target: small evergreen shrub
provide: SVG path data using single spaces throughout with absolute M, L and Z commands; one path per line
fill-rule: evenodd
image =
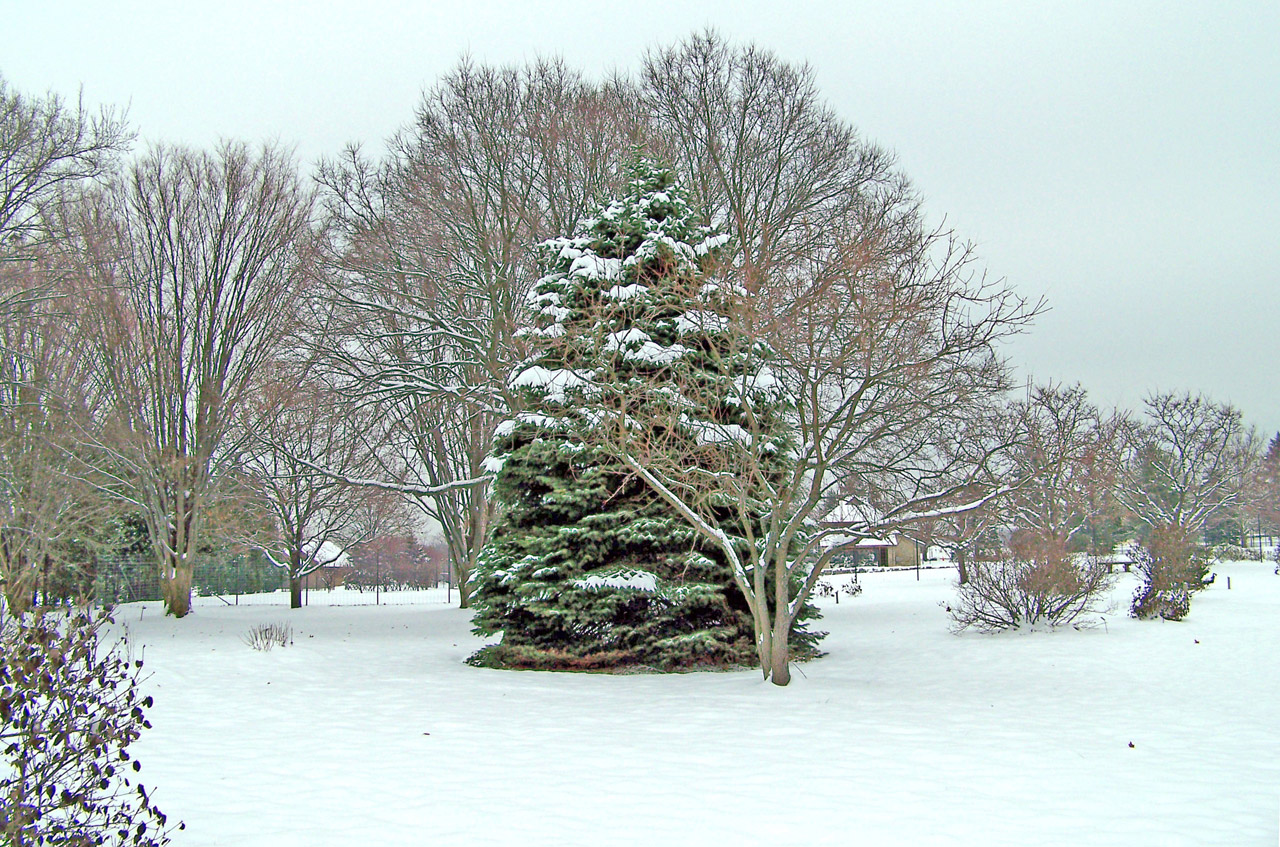
M 162 845 L 169 842 L 167 820 L 134 775 L 141 767 L 126 749 L 150 726 L 144 714 L 153 701 L 139 691 L 140 661 L 129 661 L 122 641 L 104 646 L 99 631 L 111 618 L 77 611 L 66 614 L 40 611 L 7 617 L 0 606 L 0 816 L 0 845 Z

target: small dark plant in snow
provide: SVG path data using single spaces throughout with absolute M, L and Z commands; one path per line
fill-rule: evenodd
M 165 815 L 153 805 L 146 788 L 134 776 L 141 766 L 125 749 L 149 726 L 144 713 L 153 701 L 139 692 L 140 661 L 130 661 L 121 642 L 107 645 L 100 641 L 100 628 L 111 619 L 79 610 L 68 614 L 38 612 L 6 616 L 0 606 L 0 823 L 0 845 L 163 845 L 169 841 Z
M 292 630 L 290 624 L 280 623 L 274 624 L 260 624 L 251 628 L 242 638 L 247 645 L 258 651 L 268 651 L 277 645 L 283 647 L 292 644 Z
M 1143 581 L 1134 594 L 1130 614 L 1139 619 L 1183 620 L 1189 612 L 1191 594 L 1205 587 L 1209 566 L 1209 559 L 1202 548 L 1189 538 L 1187 533 L 1175 525 L 1155 528 L 1151 533 L 1144 548 L 1140 548 L 1135 555 L 1135 569 Z
M 855 579 L 845 584 L 837 584 L 824 579 L 818 582 L 815 587 L 813 593 L 819 597 L 834 598 L 838 601 L 840 595 L 851 597 L 859 596 L 863 590 L 862 585 Z
M 968 581 L 958 586 L 958 597 L 949 607 L 956 631 L 972 627 L 985 632 L 990 632 L 1023 627 L 1055 627 L 1081 623 L 1090 616 L 1106 610 L 1106 596 L 1114 581 L 1109 568 L 1091 557 L 1068 554 L 1057 545 L 1043 545 L 1030 556 L 1009 555 L 997 561 L 975 561 L 969 568 Z

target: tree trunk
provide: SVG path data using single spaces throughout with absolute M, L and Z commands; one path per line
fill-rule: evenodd
M 790 682 L 789 659 L 789 634 L 792 622 L 788 610 L 790 598 L 789 576 L 785 567 L 776 563 L 774 571 L 774 609 L 770 626 L 772 633 L 769 658 L 769 678 L 775 685 L 786 686 Z
M 782 686 L 788 685 L 790 681 L 789 660 L 789 626 L 784 626 L 779 629 L 775 628 L 772 639 L 772 647 L 769 660 L 769 678 L 775 685 Z
M 289 575 L 290 601 L 290 608 L 293 609 L 301 608 L 302 604 L 303 584 L 303 577 Z
M 965 550 L 962 548 L 957 551 L 958 583 L 961 585 L 967 584 L 968 580 L 967 565 L 967 556 Z
M 193 567 L 185 564 L 179 564 L 170 568 L 171 576 L 162 580 L 162 590 L 166 605 L 166 613 L 178 618 L 185 617 L 191 610 L 191 589 L 193 577 Z

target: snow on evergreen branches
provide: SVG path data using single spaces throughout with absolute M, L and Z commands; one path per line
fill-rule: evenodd
M 512 372 L 508 385 L 518 408 L 495 431 L 494 449 L 484 467 L 495 475 L 495 497 L 502 507 L 476 576 L 476 629 L 484 634 L 503 633 L 501 665 L 565 655 L 612 664 L 638 662 L 659 667 L 750 662 L 756 660 L 753 627 L 725 552 L 747 542 L 726 525 L 725 544 L 711 545 L 611 448 L 603 433 L 633 433 L 641 439 L 660 416 L 671 421 L 666 431 L 693 450 L 743 449 L 772 454 L 788 445 L 770 433 L 757 440 L 746 427 L 742 401 L 784 404 L 778 380 L 767 366 L 768 351 L 734 336 L 729 308 L 741 289 L 715 280 L 709 273 L 728 238 L 704 223 L 668 171 L 640 161 L 625 196 L 608 203 L 572 237 L 552 238 L 539 245 L 543 274 L 527 297 L 534 326 L 522 334 L 536 345 L 530 357 Z

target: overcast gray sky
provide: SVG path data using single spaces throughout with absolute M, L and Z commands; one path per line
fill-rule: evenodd
M 504 64 L 553 53 L 593 74 L 635 67 L 646 48 L 672 43 L 710 24 L 732 39 L 767 46 L 788 60 L 811 63 L 831 105 L 869 138 L 894 151 L 934 215 L 977 244 L 986 269 L 1028 295 L 1046 295 L 1053 309 L 1007 351 L 1024 374 L 1082 383 L 1099 402 L 1135 407 L 1153 390 L 1192 389 L 1235 404 L 1268 435 L 1280 424 L 1280 1 L 1202 2 L 742 2 L 387 2 L 115 2 L 0 0 L 0 73 L 21 91 L 74 93 L 82 83 L 87 102 L 126 104 L 144 139 L 212 145 L 220 136 L 293 142 L 306 166 L 355 139 L 377 144 L 410 118 L 419 94 L 468 51 L 477 61 Z

